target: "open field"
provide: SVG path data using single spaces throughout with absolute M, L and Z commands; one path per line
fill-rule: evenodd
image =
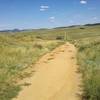
M 83 100 L 100 100 L 100 36 L 96 37 L 88 38 L 80 40 L 79 40 L 76 46 L 78 47 L 78 52 L 79 52 L 77 57 L 78 59 L 78 64 L 80 65 L 80 69 L 79 70 L 82 74 L 83 81 L 83 85 L 84 89 L 83 94 L 82 96 Z
M 18 35 L 22 34 L 27 35 L 27 32 L 30 36 L 31 35 L 34 37 L 39 38 L 45 40 L 53 40 L 58 39 L 59 40 L 63 40 L 65 37 L 66 35 L 67 40 L 72 40 L 84 38 L 98 36 L 100 36 L 100 25 L 95 25 L 97 26 L 78 26 L 74 27 L 64 28 L 63 27 L 61 28 L 47 29 L 33 30 L 34 31 L 21 32 L 17 33 Z
M 16 81 L 21 80 L 26 77 L 30 76 L 31 72 L 27 73 L 28 72 L 24 72 L 24 70 L 32 66 L 40 57 L 41 56 L 48 52 L 49 52 L 57 46 L 61 44 L 63 44 L 63 42 L 59 41 L 42 40 L 33 40 L 35 39 L 28 35 L 25 38 L 24 35 L 22 35 L 19 37 L 18 38 L 15 34 L 14 36 L 8 35 L 0 35 L 0 100 L 11 100 L 12 97 L 15 97 L 20 89 L 20 86 L 16 85 Z
M 0 33 L 0 100 L 10 100 L 17 95 L 20 90 L 21 90 L 21 86 L 15 83 L 18 83 L 16 82 L 31 75 L 31 72 L 27 73 L 23 71 L 29 68 L 30 67 L 31 68 L 34 64 L 40 57 L 41 56 L 48 52 L 49 52 L 59 45 L 64 44 L 65 40 L 67 40 L 75 44 L 78 49 L 79 52 L 77 57 L 79 62 L 80 68 L 81 73 L 83 74 L 84 92 L 83 97 L 87 100 L 99 100 L 100 98 L 100 70 L 100 62 L 99 64 L 100 58 L 100 26 L 99 25 L 95 26 L 84 26 L 68 28 L 64 28 L 46 29 L 36 30 L 23 32 L 9 33 Z M 66 35 L 65 33 L 66 31 Z

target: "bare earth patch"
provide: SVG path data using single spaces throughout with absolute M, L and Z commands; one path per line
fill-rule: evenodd
M 28 83 L 32 84 L 31 85 L 24 87 L 23 88 L 23 89 L 19 94 L 17 98 L 13 99 L 14 100 L 80 100 L 78 96 L 77 97 L 78 92 L 79 94 L 81 93 L 79 85 L 81 85 L 81 77 L 80 73 L 77 73 L 77 69 L 78 67 L 76 58 L 72 59 L 74 57 L 76 57 L 76 52 L 77 54 L 76 48 L 71 44 L 67 43 L 67 44 L 61 46 L 55 49 L 55 50 L 50 53 L 49 53 L 42 57 L 39 61 L 35 66 L 36 70 L 35 74 L 31 77 L 24 80 L 24 82 Z

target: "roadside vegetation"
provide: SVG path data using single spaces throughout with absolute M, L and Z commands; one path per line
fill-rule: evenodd
M 100 36 L 96 37 L 82 39 L 77 41 L 76 45 L 78 48 L 78 53 L 77 60 L 78 58 L 78 63 L 80 66 L 79 70 L 82 74 L 83 82 L 83 91 L 82 100 L 100 100 Z
M 63 44 L 63 42 L 61 41 L 51 40 L 53 41 L 47 40 L 43 40 L 37 39 L 33 37 L 31 36 L 33 35 L 22 35 L 24 34 L 18 35 L 9 35 L 1 34 L 0 37 L 0 100 L 11 100 L 11 98 L 15 97 L 21 89 L 21 86 L 17 84 L 16 84 L 18 80 L 22 80 L 23 78 L 27 77 L 32 73 L 27 73 L 23 71 L 30 67 L 34 65 L 35 63 L 41 56 L 50 51 L 59 45 Z
M 17 82 L 29 76 L 30 76 L 31 72 L 25 72 L 26 69 L 33 67 L 34 70 L 34 66 L 33 66 L 40 57 L 46 53 L 49 52 L 58 46 L 62 44 L 67 40 L 74 43 L 77 47 L 79 52 L 78 55 L 78 61 L 80 65 L 80 70 L 83 76 L 84 90 L 84 92 L 83 96 L 84 100 L 100 100 L 100 53 L 100 25 L 96 26 L 86 26 L 78 27 L 80 26 L 68 28 L 43 29 L 29 31 L 5 33 L 0 33 L 0 100 L 10 100 L 14 97 L 17 96 L 18 93 L 21 89 L 21 85 L 18 85 Z

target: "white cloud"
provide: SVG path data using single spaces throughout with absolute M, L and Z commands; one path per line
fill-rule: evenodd
M 72 24 L 75 22 L 73 20 L 69 20 L 69 23 Z
M 96 17 L 91 18 L 94 20 L 95 20 L 99 19 Z
M 52 16 L 50 17 L 49 18 L 50 23 L 51 22 L 55 22 L 55 18 L 56 17 Z
M 42 9 L 48 9 L 50 7 L 46 5 L 43 5 L 39 7 Z
M 50 7 L 47 5 L 41 5 L 40 7 L 40 11 L 45 11 L 49 9 Z
M 53 16 L 51 17 L 49 18 L 53 20 L 56 18 Z
M 80 3 L 83 4 L 87 4 L 87 1 L 85 0 L 80 0 Z

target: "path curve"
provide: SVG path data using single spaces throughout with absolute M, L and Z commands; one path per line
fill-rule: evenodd
M 17 98 L 13 99 L 14 100 L 79 100 L 79 99 L 77 95 L 80 91 L 79 84 L 80 86 L 81 81 L 81 77 L 79 73 L 76 73 L 78 67 L 77 64 L 76 55 L 77 51 L 75 47 L 72 44 L 68 43 L 66 44 L 61 46 L 57 48 L 50 53 L 49 53 L 42 57 L 36 65 L 35 67 L 36 69 L 34 70 L 36 70 L 35 74 L 31 77 L 27 79 L 25 79 L 25 82 L 27 82 L 31 84 L 32 85 L 23 88 L 23 89 L 19 94 Z

